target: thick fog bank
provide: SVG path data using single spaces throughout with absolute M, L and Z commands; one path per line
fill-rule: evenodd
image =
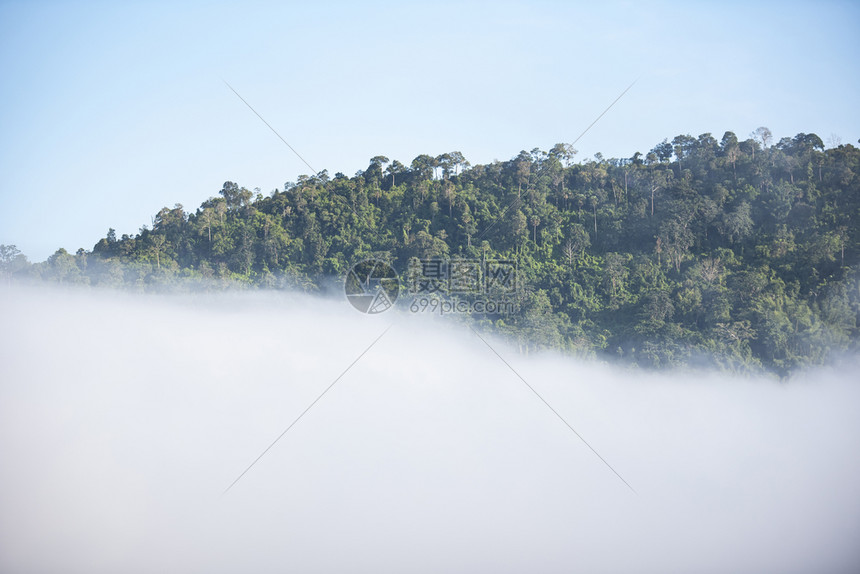
M 860 572 L 860 388 L 856 361 L 841 369 L 808 372 L 786 383 L 695 374 L 643 374 L 553 356 L 525 357 L 488 338 L 489 342 L 639 494 L 635 494 L 559 420 L 481 340 L 467 329 L 404 315 L 361 316 L 347 304 L 279 294 L 226 294 L 215 296 L 138 296 L 109 292 L 70 292 L 39 288 L 0 291 L 0 572 L 434 572 Z M 272 441 L 390 325 L 394 325 L 282 439 L 226 494 L 221 494 Z

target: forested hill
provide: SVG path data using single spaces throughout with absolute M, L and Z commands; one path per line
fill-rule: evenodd
M 761 129 L 744 142 L 728 131 L 719 141 L 709 134 L 677 137 L 627 159 L 576 160 L 573 148 L 560 143 L 548 151 L 524 151 L 509 161 L 471 166 L 459 152 L 417 157 L 408 166 L 378 155 L 356 176 L 319 174 L 292 182 L 266 196 L 230 182 L 192 213 L 178 205 L 158 211 L 151 228 L 117 238 L 112 230 L 89 251 L 57 252 L 44 263 L 30 265 L 4 255 L 5 270 L 62 282 L 149 287 L 192 277 L 264 286 L 283 286 L 285 277 L 309 290 L 368 256 L 384 257 L 402 271 L 411 258 L 452 257 L 517 259 L 522 291 L 517 314 L 492 318 L 496 327 L 517 337 L 524 348 L 561 348 L 585 354 L 606 355 L 645 367 L 714 361 L 728 369 L 765 368 L 784 375 L 800 365 L 824 363 L 838 352 L 857 349 L 860 303 L 858 256 L 860 249 L 860 151 L 850 144 L 827 149 L 816 134 L 802 134 L 773 143 L 769 130 Z

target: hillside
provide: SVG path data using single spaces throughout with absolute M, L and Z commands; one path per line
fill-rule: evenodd
M 548 151 L 524 151 L 508 161 L 471 166 L 460 152 L 417 157 L 408 165 L 377 155 L 365 170 L 351 177 L 324 172 L 290 183 L 266 196 L 231 182 L 191 213 L 179 205 L 163 209 L 138 234 L 116 237 L 113 229 L 90 250 L 71 254 L 61 249 L 43 263 L 29 264 L 11 247 L 4 247 L 2 258 L 4 274 L 59 282 L 150 289 L 183 281 L 208 280 L 207 289 L 222 284 L 313 290 L 332 277 L 342 276 L 353 263 L 369 257 L 383 258 L 402 273 L 415 258 L 515 259 L 520 285 L 517 313 L 476 318 L 518 339 L 523 350 L 549 348 L 613 358 L 643 367 L 712 364 L 731 370 L 766 369 L 781 375 L 806 365 L 827 363 L 841 352 L 857 350 L 859 306 L 858 255 L 860 251 L 860 149 L 848 144 L 827 150 L 816 134 L 801 134 L 775 142 L 764 127 L 744 142 L 728 131 L 719 141 L 710 135 L 680 136 L 626 159 L 592 159 L 574 162 L 576 150 L 560 143 Z

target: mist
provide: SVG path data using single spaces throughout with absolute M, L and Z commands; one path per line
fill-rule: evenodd
M 135 295 L 119 292 L 10 287 L 0 295 L 0 572 L 27 572 L 853 572 L 860 571 L 860 395 L 856 359 L 836 368 L 807 371 L 787 381 L 732 377 L 719 373 L 634 371 L 553 354 L 523 356 L 497 339 L 486 340 L 611 466 L 612 470 L 554 415 L 489 347 L 465 326 L 392 311 L 372 316 L 359 314 L 348 303 L 279 292 L 206 295 Z M 294 426 L 225 494 L 225 490 L 380 334 L 385 333 Z

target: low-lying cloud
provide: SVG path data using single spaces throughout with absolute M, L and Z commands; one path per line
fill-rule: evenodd
M 349 305 L 283 293 L 143 296 L 101 291 L 6 288 L 0 302 L 0 572 L 857 572 L 860 568 L 860 396 L 855 363 L 836 369 L 810 371 L 789 381 L 736 379 L 720 374 L 627 371 L 551 354 L 527 357 L 492 339 L 490 344 L 638 491 L 635 495 L 466 327 L 391 312 L 373 316 L 358 315 Z M 391 324 L 391 328 L 228 493 L 222 491 Z

